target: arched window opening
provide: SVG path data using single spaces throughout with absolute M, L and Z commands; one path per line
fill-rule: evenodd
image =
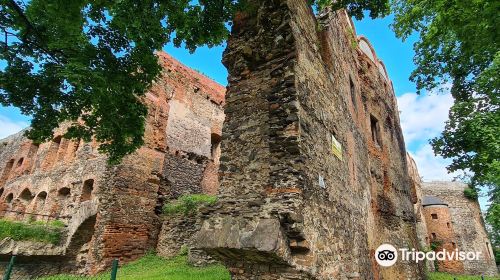
M 58 197 L 63 199 L 69 197 L 71 193 L 70 189 L 68 187 L 64 187 L 60 189 L 59 189 L 58 193 Z
M 80 201 L 82 202 L 90 200 L 92 195 L 93 190 L 94 180 L 93 179 L 89 179 L 84 181 L 82 192 Z
M 43 191 L 39 193 L 36 197 L 37 202 L 40 202 L 44 204 L 46 200 L 47 196 L 47 192 Z
M 27 188 L 23 190 L 19 196 L 19 197 L 24 203 L 28 203 L 32 201 L 33 200 L 33 196 L 29 189 L 27 189 Z
M 219 134 L 213 133 L 211 135 L 211 156 L 213 160 L 217 158 L 218 156 L 218 152 L 220 145 L 221 141 L 221 137 Z
M 5 200 L 7 203 L 11 203 L 13 199 L 14 195 L 13 197 L 13 193 L 9 193 L 6 197 Z
M 57 136 L 52 140 L 55 145 L 60 145 L 62 138 L 62 136 Z
M 17 167 L 18 167 L 22 166 L 24 159 L 22 156 L 18 161 L 17 163 Z

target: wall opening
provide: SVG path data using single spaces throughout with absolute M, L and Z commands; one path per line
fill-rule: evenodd
M 489 258 L 493 257 L 491 255 L 491 250 L 490 245 L 487 241 L 486 243 L 486 247 L 488 254 Z
M 357 107 L 356 99 L 356 95 L 355 86 L 353 81 L 351 77 L 349 78 L 350 86 L 350 94 L 352 103 L 354 108 L 356 109 Z
M 47 192 L 43 191 L 39 193 L 36 197 L 36 198 L 37 203 L 40 203 L 45 204 L 45 202 L 47 198 Z
M 451 226 L 449 222 L 447 224 L 448 229 L 449 228 L 451 228 Z
M 89 180 L 85 180 L 83 185 L 82 192 L 80 200 L 82 202 L 90 200 L 92 195 L 94 183 L 94 180 L 92 179 L 87 179 Z
M 431 233 L 431 238 L 432 240 L 436 239 L 437 235 L 436 237 L 436 233 Z
M 23 190 L 19 196 L 20 200 L 26 204 L 30 203 L 33 199 L 33 196 L 29 189 L 28 190 L 27 188 Z
M 93 215 L 85 220 L 77 229 L 71 238 L 70 242 L 67 249 L 68 255 L 74 258 L 79 255 L 83 252 L 89 249 L 85 245 L 90 243 L 94 234 L 96 221 L 96 215 Z
M 211 156 L 213 160 L 217 157 L 217 154 L 220 146 L 221 140 L 222 140 L 220 135 L 215 133 L 212 133 L 211 136 Z
M 11 203 L 13 199 L 13 193 L 11 193 L 7 195 L 5 199 L 5 200 L 7 203 Z
M 35 201 L 35 209 L 34 209 L 36 213 L 38 213 L 43 212 L 47 197 L 47 192 L 43 191 L 36 196 Z M 44 218 L 39 216 L 39 217 L 36 218 Z
M 456 247 L 456 243 L 452 242 L 452 246 L 454 250 Z
M 372 115 L 370 115 L 370 124 L 372 137 L 372 141 L 378 146 L 381 147 L 380 128 L 379 122 L 377 118 Z
M 18 161 L 17 163 L 17 167 L 21 167 L 23 163 L 24 159 L 22 156 Z
M 4 190 L 3 186 L 1 189 L 0 187 L 0 198 L 3 194 Z
M 60 189 L 59 189 L 58 193 L 58 197 L 61 198 L 65 199 L 66 198 L 70 196 L 71 192 L 69 188 L 68 187 L 64 187 Z
M 436 214 L 431 214 L 432 219 L 438 219 L 438 215 Z

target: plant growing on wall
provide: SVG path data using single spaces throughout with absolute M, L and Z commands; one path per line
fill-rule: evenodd
M 213 205 L 217 201 L 217 197 L 209 195 L 201 194 L 192 194 L 190 195 L 183 195 L 176 200 L 166 203 L 163 207 L 163 213 L 167 215 L 181 214 L 186 215 L 194 214 L 199 207 L 206 205 Z
M 469 199 L 474 200 L 476 200 L 478 197 L 478 193 L 476 189 L 477 188 L 472 187 L 468 187 L 464 189 L 464 196 Z

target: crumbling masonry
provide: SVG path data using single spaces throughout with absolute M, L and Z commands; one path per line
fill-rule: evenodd
M 66 223 L 63 241 L 57 245 L 7 239 L 0 241 L 0 258 L 18 254 L 20 261 L 50 261 L 55 273 L 66 272 L 96 273 L 108 267 L 112 259 L 119 258 L 122 263 L 136 259 L 152 250 L 165 257 L 177 255 L 183 244 L 189 246 L 191 259 L 198 266 L 217 259 L 226 265 L 235 279 L 422 279 L 424 266 L 401 261 L 389 268 L 380 268 L 375 262 L 374 251 L 380 244 L 389 243 L 397 247 L 422 248 L 429 245 L 428 233 L 435 225 L 426 222 L 426 205 L 422 205 L 423 189 L 414 162 L 406 154 L 393 87 L 384 67 L 366 38 L 357 35 L 352 22 L 344 11 L 326 11 L 317 16 L 303 0 L 256 0 L 248 12 L 236 15 L 223 60 L 229 72 L 227 92 L 225 88 L 181 64 L 165 53 L 158 54 L 164 72 L 143 99 L 149 108 L 146 124 L 145 145 L 117 166 L 107 166 L 106 157 L 96 152 L 97 142 L 72 141 L 62 138 L 65 126 L 58 129 L 52 141 L 37 146 L 19 133 L 0 141 L 0 214 L 9 219 L 59 219 Z M 160 210 L 164 203 L 181 195 L 194 193 L 218 194 L 219 200 L 215 205 L 200 208 L 197 216 L 163 216 Z M 467 233 L 463 233 L 459 246 L 467 246 Z M 458 266 L 468 273 L 474 270 L 466 263 Z
M 104 155 L 98 153 L 96 142 L 72 141 L 62 138 L 65 127 L 61 127 L 55 133 L 56 137 L 50 142 L 37 145 L 24 137 L 22 132 L 2 140 L 0 144 L 0 161 L 2 165 L 0 172 L 0 214 L 6 218 L 20 220 L 61 220 L 67 225 L 64 237 L 59 245 L 55 245 L 32 242 L 16 242 L 10 238 L 0 241 L 0 254 L 4 259 L 13 254 L 19 255 L 18 261 L 54 261 L 54 272 L 77 271 L 87 273 L 93 273 L 109 267 L 112 259 L 117 258 L 124 262 L 133 260 L 156 248 L 159 233 L 162 227 L 161 207 L 165 200 L 176 198 L 184 193 L 202 193 L 215 194 L 218 186 L 218 160 L 220 152 L 219 143 L 224 116 L 223 109 L 225 88 L 181 64 L 165 53 L 158 53 L 163 70 L 162 77 L 155 83 L 144 99 L 149 108 L 146 124 L 145 145 L 132 155 L 126 157 L 120 165 L 108 166 Z
M 235 279 L 421 279 L 421 269 L 414 264 L 400 262 L 388 269 L 379 269 L 373 257 L 374 250 L 382 243 L 390 243 L 398 247 L 418 247 L 410 179 L 407 169 L 406 153 L 393 88 L 384 67 L 365 38 L 357 38 L 353 25 L 344 11 L 323 13 L 316 18 L 306 1 L 288 0 L 284 1 L 257 1 L 252 13 L 237 15 L 223 60 L 229 71 L 229 84 L 226 96 L 225 120 L 222 141 L 220 202 L 215 206 L 203 209 L 204 220 L 201 231 L 196 236 L 197 246 L 227 265 Z

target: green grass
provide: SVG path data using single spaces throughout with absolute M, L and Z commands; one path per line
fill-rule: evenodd
M 58 221 L 48 222 L 50 223 L 42 222 L 27 222 L 13 221 L 4 219 L 0 219 L 0 239 L 3 239 L 9 237 L 17 241 L 25 241 L 25 240 L 42 242 L 54 244 L 58 244 L 61 238 L 61 228 L 65 226 L 62 222 Z
M 165 204 L 163 207 L 163 213 L 167 215 L 179 214 L 180 213 L 186 215 L 194 213 L 197 208 L 203 205 L 213 205 L 217 200 L 218 197 L 204 194 L 191 194 L 189 195 L 183 195 L 176 200 Z
M 455 275 L 446 273 L 438 272 L 433 272 L 428 274 L 428 280 L 455 280 L 453 279 L 460 280 L 481 280 L 481 275 L 477 276 L 459 275 Z M 484 279 L 487 280 L 500 280 L 500 277 L 489 277 L 485 276 Z
M 117 275 L 117 280 L 139 280 L 137 279 L 157 280 L 230 280 L 230 275 L 226 268 L 221 265 L 212 265 L 200 268 L 190 266 L 187 262 L 187 256 L 178 256 L 168 259 L 163 258 L 152 254 L 149 254 L 136 261 L 119 267 Z M 110 271 L 93 277 L 88 277 L 65 275 L 58 275 L 42 278 L 44 280 L 58 280 L 109 279 Z

